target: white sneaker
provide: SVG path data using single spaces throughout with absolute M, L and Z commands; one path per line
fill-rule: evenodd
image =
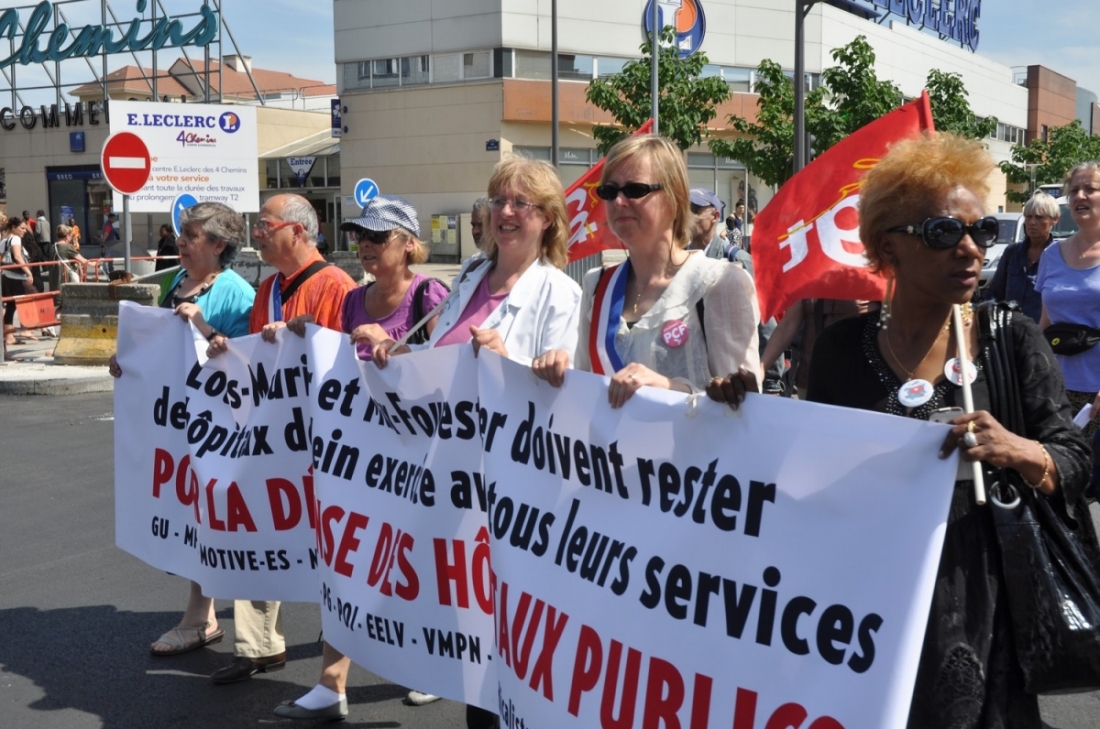
M 410 690 L 406 697 L 405 702 L 406 704 L 414 706 L 421 706 L 440 700 L 440 697 L 414 690 Z

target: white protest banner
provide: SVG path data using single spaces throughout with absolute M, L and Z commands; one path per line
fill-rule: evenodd
M 570 370 L 560 391 L 533 379 L 528 368 L 484 352 L 480 358 L 480 402 L 492 418 L 504 417 L 494 448 L 485 453 L 485 479 L 496 486 L 490 513 L 496 594 L 497 650 L 493 660 L 500 682 L 499 709 L 503 726 L 633 726 L 753 729 L 794 726 L 821 729 L 905 726 L 957 464 L 937 459 L 945 425 L 751 395 L 737 414 L 704 398 L 692 406 L 681 394 L 642 389 L 618 412 L 607 406 L 606 378 Z
M 264 343 L 258 335 L 231 340 L 230 351 L 201 365 L 197 354 L 207 346 L 201 336 L 169 310 L 141 307 L 125 302 L 120 306 L 117 360 L 123 373 L 115 387 L 116 545 L 154 566 L 197 581 L 211 597 L 262 600 L 318 601 L 314 504 L 309 433 L 309 397 L 314 377 L 306 340 L 282 331 L 276 344 Z
M 141 191 L 130 196 L 130 212 L 169 213 L 172 203 L 180 194 L 189 193 L 201 202 L 212 201 L 225 203 L 238 212 L 259 212 L 259 165 L 256 108 L 245 105 L 227 106 L 212 104 L 182 104 L 153 102 L 112 101 L 110 107 L 110 130 L 112 134 L 121 131 L 134 132 L 144 141 L 152 158 L 150 179 Z M 122 208 L 122 196 L 115 192 L 112 205 L 117 210 Z
M 319 512 L 323 627 L 326 640 L 361 665 L 393 681 L 438 695 L 495 710 L 497 683 L 492 668 L 493 636 L 493 594 L 486 512 L 494 488 L 481 477 L 481 453 L 506 447 L 499 438 L 504 416 L 492 419 L 477 407 L 477 364 L 469 344 L 424 351 L 392 359 L 383 371 L 372 364 L 339 358 L 316 387 L 312 421 L 315 485 Z M 352 352 L 347 342 L 334 343 L 335 333 L 317 331 L 312 337 L 313 359 L 322 359 L 319 348 L 339 346 Z

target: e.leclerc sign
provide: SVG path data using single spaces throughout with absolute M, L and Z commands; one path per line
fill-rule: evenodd
M 909 25 L 938 33 L 944 39 L 953 39 L 973 51 L 977 50 L 979 41 L 978 20 L 980 16 L 981 0 L 954 0 L 953 4 L 944 0 L 861 0 L 866 3 L 905 19 Z
M 131 131 L 139 134 L 146 143 L 152 156 L 150 180 L 139 193 L 131 196 L 132 212 L 163 213 L 178 196 L 188 192 L 199 201 L 223 202 L 238 212 L 259 212 L 259 165 L 255 107 L 244 105 L 186 104 L 115 101 L 111 103 L 110 132 Z M 122 204 L 120 198 L 115 200 L 116 209 Z
M 0 60 L 0 69 L 16 63 L 27 65 L 48 62 L 58 62 L 66 59 L 129 52 L 159 50 L 166 47 L 181 47 L 187 45 L 206 46 L 217 37 L 219 23 L 217 11 L 205 4 L 199 7 L 200 18 L 196 26 L 185 32 L 180 20 L 162 16 L 146 33 L 142 34 L 142 24 L 149 22 L 140 17 L 133 18 L 128 25 L 120 24 L 120 30 L 125 29 L 121 36 L 115 40 L 111 28 L 101 25 L 88 25 L 78 30 L 72 29 L 65 23 L 58 23 L 49 34 L 44 47 L 39 47 L 39 41 L 54 18 L 53 3 L 45 0 L 35 7 L 26 23 L 21 42 L 10 56 Z M 0 37 L 14 39 L 23 26 L 17 8 L 8 8 L 0 17 Z M 140 14 L 146 11 L 149 0 L 136 0 L 136 11 Z

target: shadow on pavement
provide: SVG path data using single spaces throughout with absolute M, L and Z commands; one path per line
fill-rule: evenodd
M 33 683 L 43 696 L 7 712 L 6 726 L 52 726 L 49 712 L 72 710 L 98 716 L 104 729 L 131 729 L 135 727 L 236 727 L 263 724 L 298 725 L 272 716 L 274 706 L 298 696 L 316 680 L 321 661 L 294 662 L 320 658 L 321 646 L 318 642 L 288 646 L 288 676 L 306 673 L 305 682 L 279 680 L 281 673 L 263 674 L 240 684 L 214 687 L 207 677 L 232 657 L 232 610 L 219 611 L 218 619 L 228 632 L 221 644 L 168 658 L 150 656 L 148 644 L 178 621 L 180 612 L 137 613 L 117 610 L 111 605 L 50 609 L 23 607 L 0 610 L 0 669 L 9 675 L 9 689 L 28 691 L 18 685 L 17 675 Z M 386 683 L 349 687 L 348 700 L 354 716 L 354 706 L 403 698 L 408 689 Z M 382 728 L 402 726 L 393 721 L 359 723 L 351 721 L 342 726 Z M 73 716 L 55 718 L 58 724 L 73 725 Z

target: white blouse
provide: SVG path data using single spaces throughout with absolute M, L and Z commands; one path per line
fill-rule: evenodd
M 574 350 L 577 345 L 578 320 L 581 291 L 575 282 L 551 264 L 538 259 L 521 274 L 504 300 L 478 328 L 498 330 L 511 360 L 529 364 L 536 357 L 552 349 Z M 441 312 L 430 342 L 423 346 L 431 346 L 453 328 L 491 266 L 479 256 L 466 262 L 453 283 L 453 293 Z
M 724 377 L 744 366 L 761 380 L 758 340 L 759 310 L 753 280 L 743 268 L 721 260 L 709 259 L 700 252 L 692 252 L 655 304 L 631 327 L 621 320 L 615 338 L 616 349 L 624 363 L 636 362 L 662 375 L 690 386 L 693 392 L 703 391 L 712 377 Z M 573 366 L 579 370 L 592 371 L 589 341 L 593 315 L 593 297 L 602 269 L 593 269 L 584 277 L 579 339 Z M 666 323 L 678 321 L 686 325 L 688 334 L 680 346 L 666 343 L 663 331 Z M 700 322 L 697 303 L 702 300 L 704 321 Z

